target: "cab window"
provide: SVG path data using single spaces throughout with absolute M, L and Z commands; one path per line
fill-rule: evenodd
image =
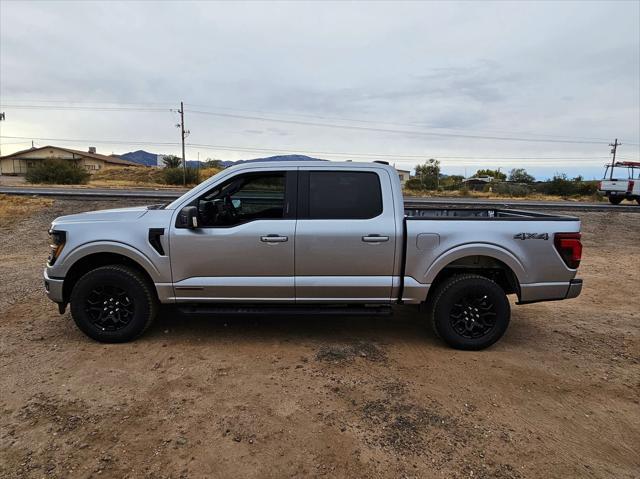
M 375 172 L 339 171 L 309 171 L 309 202 L 308 219 L 368 219 L 373 218 L 381 214 L 383 210 L 382 195 L 379 177 Z
M 285 172 L 267 172 L 263 173 L 249 173 L 236 176 L 221 184 L 198 199 L 198 214 L 201 227 L 229 227 L 255 220 L 266 219 L 282 219 L 285 215 Z

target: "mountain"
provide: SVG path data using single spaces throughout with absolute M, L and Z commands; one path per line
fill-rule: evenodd
M 124 159 L 130 161 L 143 165 L 150 166 L 158 166 L 158 156 L 163 156 L 154 153 L 150 153 L 146 151 L 142 150 L 131 152 L 120 155 L 119 156 Z
M 281 161 L 328 161 L 303 155 L 293 155 L 280 155 L 268 157 L 245 160 L 231 161 L 221 161 L 221 165 L 225 168 L 234 165 L 248 162 Z M 126 153 L 118 156 L 123 159 L 147 166 L 157 166 L 158 162 L 157 157 L 164 155 L 152 153 L 142 150 Z M 194 160 L 187 160 L 187 167 L 198 167 L 198 161 Z M 200 166 L 204 163 L 202 160 Z
M 225 167 L 248 162 L 283 161 L 329 161 L 325 160 L 311 157 L 304 155 L 300 155 L 293 154 L 289 155 L 280 155 L 262 158 L 251 159 L 247 160 L 229 161 L 221 161 L 222 165 Z

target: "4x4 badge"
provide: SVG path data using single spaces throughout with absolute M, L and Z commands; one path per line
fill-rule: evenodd
M 549 234 L 547 233 L 521 233 L 514 235 L 514 239 L 526 240 L 527 239 L 537 239 L 548 240 L 549 238 Z

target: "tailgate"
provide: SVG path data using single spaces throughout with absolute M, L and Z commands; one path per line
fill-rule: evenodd
M 600 186 L 599 190 L 604 191 L 610 191 L 625 192 L 627 191 L 629 180 L 602 180 Z

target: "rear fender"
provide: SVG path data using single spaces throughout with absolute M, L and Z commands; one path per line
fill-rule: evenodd
M 432 263 L 425 273 L 423 282 L 431 285 L 439 273 L 450 264 L 455 261 L 466 257 L 475 256 L 484 256 L 496 259 L 500 261 L 509 267 L 515 275 L 520 284 L 526 283 L 527 275 L 524 267 L 517 257 L 507 250 L 496 245 L 479 243 L 471 243 L 452 248 L 441 255 Z

